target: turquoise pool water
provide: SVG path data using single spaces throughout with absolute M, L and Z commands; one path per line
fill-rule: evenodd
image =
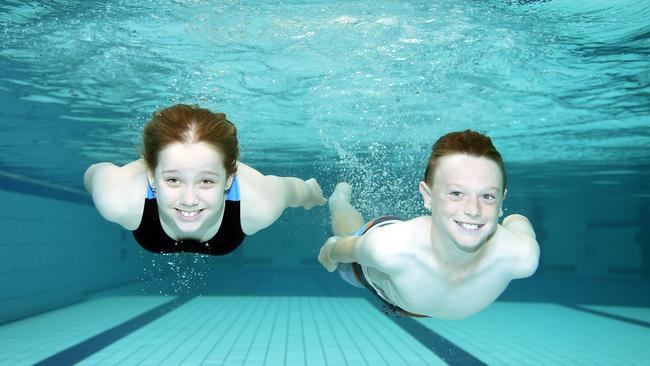
M 33 235 L 29 225 L 36 210 L 48 215 L 37 227 L 60 226 L 59 218 L 73 226 L 80 206 L 87 217 L 95 214 L 80 182 L 86 166 L 99 161 L 125 163 L 138 157 L 140 130 L 153 110 L 176 103 L 195 103 L 226 114 L 239 128 L 242 160 L 266 173 L 318 178 L 328 195 L 341 179 L 353 183 L 355 202 L 367 219 L 384 213 L 406 217 L 424 214 L 417 189 L 432 141 L 448 131 L 470 128 L 489 134 L 504 157 L 510 181 L 506 213 L 525 213 L 535 226 L 542 252 L 540 267 L 534 278 L 514 282 L 491 311 L 465 323 L 423 322 L 474 358 L 459 361 L 433 352 L 448 363 L 539 364 L 548 356 L 548 364 L 634 364 L 649 356 L 619 345 L 614 338 L 641 345 L 650 338 L 647 315 L 650 307 L 650 64 L 650 6 L 646 1 L 371 1 L 338 2 L 324 1 L 59 1 L 38 2 L 4 1 L 0 4 L 0 191 L 10 208 L 0 216 L 3 234 L 0 277 L 6 308 L 34 309 L 0 313 L 0 322 L 22 329 L 18 319 L 58 308 L 120 283 L 132 286 L 118 295 L 141 296 L 128 306 L 137 315 L 166 302 L 156 296 L 235 296 L 214 301 L 238 308 L 239 296 L 252 296 L 271 313 L 267 321 L 281 319 L 290 330 L 308 323 L 274 315 L 290 303 L 316 317 L 338 308 L 337 296 L 354 303 L 364 296 L 331 282 L 315 262 L 316 249 L 329 234 L 327 210 L 288 211 L 274 227 L 247 241 L 243 249 L 226 258 L 148 257 L 123 233 L 118 235 L 119 251 L 107 255 L 123 261 L 139 258 L 132 277 L 90 285 L 46 306 L 32 306 L 38 301 L 17 289 L 40 286 L 34 272 L 50 273 L 48 260 L 29 260 L 36 253 L 22 250 L 20 238 Z M 499 359 L 480 342 L 497 337 L 509 311 L 518 316 L 550 319 L 548 324 L 529 323 L 545 340 L 537 343 L 533 334 L 499 343 L 510 350 Z M 379 361 L 389 364 L 429 364 L 427 340 L 402 345 Z M 299 356 L 316 364 L 341 364 L 375 360 L 370 355 L 389 346 L 373 339 L 355 346 L 355 357 Z M 269 358 L 268 364 L 302 364 L 291 351 L 276 359 L 269 345 L 250 359 L 220 359 L 225 364 L 255 364 Z M 261 269 L 270 289 L 250 284 L 253 275 L 240 271 L 226 287 L 214 272 L 232 267 Z M 557 346 L 562 323 L 575 321 L 570 333 L 586 337 L 592 327 L 613 336 L 582 342 L 565 334 L 557 354 L 547 353 Z M 89 363 L 139 363 L 126 356 L 134 350 L 100 354 L 98 349 Z M 87 275 L 73 268 L 56 278 L 62 289 L 75 287 L 67 281 Z M 165 362 L 209 363 L 211 357 L 199 352 Z M 419 337 L 414 325 L 379 325 L 388 331 Z M 75 342 L 43 351 L 39 359 L 15 358 L 28 365 L 64 350 Z M 111 296 L 81 306 L 114 307 Z M 326 354 L 329 346 L 317 342 L 325 334 L 304 332 Z M 12 333 L 17 346 L 26 334 L 0 327 L 0 336 Z M 298 278 L 292 285 L 274 283 L 273 272 L 283 279 Z M 320 312 L 308 298 L 327 298 Z M 104 222 L 83 223 L 90 235 Z M 588 357 L 582 354 L 595 345 L 604 351 Z M 96 338 L 98 330 L 79 335 L 79 340 Z M 209 308 L 212 300 L 183 304 Z M 603 309 L 628 320 L 602 317 Z M 106 344 L 103 352 L 120 346 L 116 339 Z M 515 323 L 502 332 L 522 332 Z M 63 248 L 71 241 L 51 239 Z M 106 268 L 107 279 L 120 270 Z M 52 238 L 70 233 L 67 226 Z M 126 316 L 106 323 L 122 324 Z M 42 333 L 54 327 L 42 322 Z M 48 245 L 39 241 L 36 252 Z

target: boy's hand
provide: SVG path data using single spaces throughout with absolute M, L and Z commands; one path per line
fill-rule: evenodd
M 328 239 L 321 248 L 319 253 L 318 260 L 329 272 L 334 272 L 337 268 L 339 263 L 332 260 L 330 256 L 330 253 L 333 247 L 336 243 L 341 238 L 337 236 L 333 236 Z

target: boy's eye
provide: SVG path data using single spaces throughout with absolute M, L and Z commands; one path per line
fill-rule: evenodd
M 451 200 L 459 200 L 461 199 L 463 195 L 462 192 L 456 191 L 451 191 L 453 192 L 449 192 L 449 196 Z
M 496 197 L 494 195 L 488 194 L 484 194 L 483 197 L 483 199 L 488 200 L 494 200 Z

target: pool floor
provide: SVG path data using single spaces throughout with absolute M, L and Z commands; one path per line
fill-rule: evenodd
M 335 276 L 316 271 L 302 271 L 299 276 L 287 274 L 265 277 L 249 275 L 241 269 L 233 282 L 216 275 L 207 281 L 211 285 L 194 294 L 152 294 L 152 289 L 140 283 L 90 295 L 86 301 L 0 326 L 0 365 L 68 365 L 381 365 L 646 365 L 650 357 L 650 308 L 541 302 L 498 301 L 474 316 L 460 321 L 402 318 L 384 314 L 377 302 L 362 291 L 346 285 Z M 281 289 L 293 288 L 293 295 Z

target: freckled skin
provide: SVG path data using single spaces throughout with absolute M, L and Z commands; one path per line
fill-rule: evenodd
M 441 156 L 434 174 L 433 184 L 430 188 L 424 181 L 419 184 L 424 206 L 431 211 L 430 215 L 371 229 L 361 237 L 345 236 L 355 231 L 364 223 L 363 218 L 350 204 L 351 186 L 346 183 L 340 183 L 330 198 L 329 204 L 334 234 L 321 248 L 319 260 L 328 271 L 334 271 L 340 263 L 356 262 L 367 268 L 367 273 L 372 283 L 381 288 L 391 302 L 409 312 L 446 319 L 458 319 L 472 315 L 492 303 L 503 291 L 512 279 L 530 276 L 536 270 L 539 258 L 539 249 L 531 224 L 525 217 L 516 214 L 506 217 L 500 226 L 498 222 L 505 194 L 502 190 L 502 178 L 499 166 L 489 159 L 461 154 Z

